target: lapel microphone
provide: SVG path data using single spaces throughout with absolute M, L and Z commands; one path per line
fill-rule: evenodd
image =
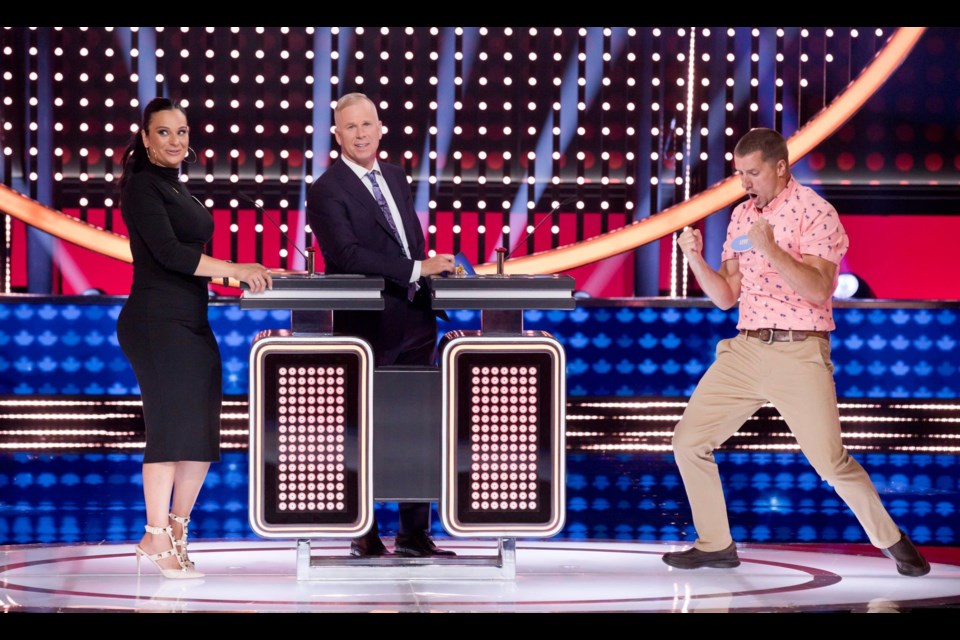
M 553 214 L 557 212 L 560 208 L 577 200 L 576 196 L 565 199 L 555 206 L 528 232 L 529 225 L 523 229 L 526 235 L 522 235 L 515 245 L 515 250 L 521 246 L 522 241 L 532 236 L 541 225 L 546 221 L 552 219 Z M 501 246 L 496 249 L 497 257 L 497 275 L 503 275 L 503 264 L 506 259 L 513 256 L 514 252 L 509 250 L 505 247 Z
M 306 254 L 289 238 L 282 228 L 265 210 L 259 203 L 247 194 L 239 191 L 237 194 L 250 203 L 267 219 L 276 227 L 282 236 L 287 242 L 291 246 L 304 258 L 305 265 L 308 277 L 316 275 L 315 268 L 315 257 L 316 249 L 312 247 L 308 248 Z

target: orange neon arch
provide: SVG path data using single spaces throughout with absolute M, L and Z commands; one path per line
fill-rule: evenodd
M 0 209 L 34 227 L 77 245 L 125 262 L 133 262 L 127 237 L 107 231 L 68 215 L 49 208 L 0 183 Z
M 691 198 L 650 217 L 614 231 L 569 245 L 506 261 L 504 269 L 506 273 L 556 273 L 601 260 L 630 250 L 674 232 L 701 219 L 741 198 L 744 194 L 736 177 L 730 177 Z M 891 37 L 884 47 L 864 70 L 834 101 L 787 140 L 790 157 L 796 162 L 845 123 L 882 85 L 911 51 L 925 30 L 921 27 L 901 27 Z M 132 262 L 128 239 L 47 207 L 5 186 L 0 184 L 0 210 L 56 237 L 121 261 Z M 477 273 L 495 273 L 495 265 L 489 263 L 477 266 Z
M 622 253 L 663 237 L 695 222 L 736 201 L 745 195 L 737 178 L 731 176 L 686 201 L 672 206 L 657 214 L 622 228 L 573 244 L 505 261 L 504 273 L 525 274 L 554 273 L 571 269 Z M 790 158 L 796 162 L 839 128 L 876 92 L 910 52 L 926 28 L 902 27 L 897 31 L 856 80 L 851 83 L 834 101 L 787 140 Z M 477 273 L 496 273 L 496 267 L 492 262 L 476 266 Z

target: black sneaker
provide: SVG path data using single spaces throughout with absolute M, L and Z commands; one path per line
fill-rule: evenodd
M 693 547 L 684 551 L 665 553 L 662 557 L 663 562 L 670 566 L 681 569 L 695 569 L 703 567 L 724 568 L 733 568 L 740 565 L 735 543 L 731 543 L 726 549 L 714 552 L 706 552 Z
M 930 565 L 915 546 L 907 535 L 901 530 L 901 538 L 897 543 L 890 547 L 882 550 L 882 553 L 889 558 L 895 560 L 898 572 L 902 575 L 914 577 L 919 577 L 927 574 L 930 570 Z

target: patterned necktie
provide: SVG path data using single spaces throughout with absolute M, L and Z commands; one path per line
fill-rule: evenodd
M 406 257 L 410 257 L 408 250 L 404 244 L 396 225 L 393 216 L 376 179 L 376 172 L 370 171 L 366 175 L 371 184 L 374 197 L 377 202 L 386 221 L 395 238 L 402 248 Z M 408 301 L 412 301 L 418 288 L 418 283 L 410 283 L 407 288 L 407 295 Z
M 405 257 L 410 257 L 401 237 L 392 214 L 378 183 L 374 171 L 370 171 L 366 175 L 372 186 L 373 194 L 389 227 L 397 241 L 403 249 Z

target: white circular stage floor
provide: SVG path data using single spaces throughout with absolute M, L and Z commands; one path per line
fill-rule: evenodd
M 191 545 L 191 557 L 207 577 L 193 580 L 166 580 L 146 561 L 138 578 L 132 544 L 57 546 L 37 545 L 0 547 L 0 612 L 28 611 L 365 612 L 733 612 L 762 611 L 893 611 L 960 606 L 960 563 L 934 563 L 930 574 L 919 579 L 899 576 L 893 562 L 868 545 L 851 545 L 828 550 L 803 546 L 740 545 L 741 566 L 735 569 L 675 570 L 661 563 L 661 553 L 681 548 L 680 544 L 607 541 L 517 541 L 516 576 L 514 580 L 444 579 L 338 580 L 297 580 L 295 541 L 198 541 Z M 463 555 L 495 553 L 493 542 L 442 540 L 442 545 Z M 346 555 L 346 541 L 313 541 L 316 554 Z

